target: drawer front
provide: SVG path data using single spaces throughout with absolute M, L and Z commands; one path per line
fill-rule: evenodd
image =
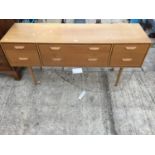
M 96 67 L 101 66 L 107 66 L 108 64 L 109 57 L 110 53 L 110 49 L 111 45 L 57 45 L 52 44 L 50 45 L 39 45 L 39 48 L 40 50 L 43 63 L 43 65 L 52 66 L 92 66 Z
M 121 67 L 140 67 L 142 64 L 144 60 L 146 54 L 148 50 L 149 45 L 147 44 L 124 44 L 126 45 L 122 44 L 124 45 L 114 45 L 114 47 L 112 53 L 110 64 L 110 66 Z
M 4 56 L 0 56 L 0 72 L 2 70 L 6 70 L 10 69 L 10 67 L 5 57 Z
M 10 62 L 11 66 L 39 66 L 40 64 L 40 62 L 38 52 L 36 46 L 33 44 L 4 44 L 3 47 L 4 50 L 9 62 Z

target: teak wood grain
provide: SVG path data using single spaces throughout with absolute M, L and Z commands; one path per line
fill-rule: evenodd
M 4 43 L 3 48 L 6 53 L 6 55 L 9 61 L 12 66 L 40 66 L 40 62 L 38 53 L 37 48 L 35 44 L 5 44 Z
M 110 66 L 117 67 L 117 66 L 120 67 L 139 67 L 141 66 L 145 56 L 149 47 L 149 45 L 147 44 L 125 44 L 121 45 L 116 45 L 114 46 L 110 62 Z
M 81 44 L 94 43 L 100 44 L 109 43 L 150 43 L 150 40 L 145 33 L 139 24 L 61 24 L 39 23 L 33 24 L 21 23 L 17 23 L 12 26 L 12 27 L 8 32 L 2 39 L 1 42 L 4 43 L 12 42 L 17 43 L 72 43 L 83 43 Z
M 108 62 L 110 54 L 110 51 L 111 45 L 69 45 L 47 44 L 49 45 L 41 44 L 39 47 L 44 67 L 45 66 L 76 66 L 74 67 L 81 66 L 90 66 L 95 67 L 104 66 L 108 66 Z
M 7 33 L 1 40 L 1 44 L 7 57 L 9 61 L 12 66 L 27 66 L 30 70 L 35 84 L 34 74 L 32 70 L 31 66 L 50 66 L 73 67 L 121 67 L 117 78 L 116 85 L 117 85 L 124 66 L 125 67 L 141 67 L 149 48 L 151 44 L 150 40 L 139 24 L 46 24 L 36 23 L 38 24 L 15 23 Z

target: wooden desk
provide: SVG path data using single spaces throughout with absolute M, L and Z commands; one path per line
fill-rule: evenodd
M 2 39 L 1 42 L 2 47 L 9 61 L 12 66 L 25 66 L 29 67 L 31 73 L 35 83 L 36 81 L 32 70 L 32 66 L 50 66 L 73 67 L 121 67 L 115 85 L 117 85 L 123 68 L 126 67 L 141 67 L 148 50 L 151 44 L 151 42 L 139 24 L 38 24 L 40 23 L 34 24 L 17 24 L 16 22 L 8 32 Z

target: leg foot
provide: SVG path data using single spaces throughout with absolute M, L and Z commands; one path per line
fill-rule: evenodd
M 13 76 L 15 80 L 20 80 L 21 79 L 21 75 L 18 74 L 20 73 L 16 73 L 16 72 L 11 75 Z
M 114 71 L 114 68 L 111 68 L 108 70 L 113 71 Z

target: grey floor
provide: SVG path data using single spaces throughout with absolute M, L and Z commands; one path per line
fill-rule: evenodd
M 0 134 L 155 134 L 155 57 L 155 50 L 153 47 L 149 52 L 142 68 L 138 69 L 125 69 L 121 78 L 119 86 L 115 88 L 114 84 L 116 76 L 118 70 L 110 71 L 108 69 L 100 68 L 83 68 L 84 72 L 83 74 L 73 75 L 70 68 L 44 68 L 42 72 L 37 68 L 34 69 L 37 79 L 41 81 L 41 85 L 34 86 L 28 73 L 27 70 L 24 71 L 22 81 L 15 81 L 11 78 L 4 75 L 0 75 Z M 80 101 L 78 98 L 82 91 L 86 91 L 85 95 Z

